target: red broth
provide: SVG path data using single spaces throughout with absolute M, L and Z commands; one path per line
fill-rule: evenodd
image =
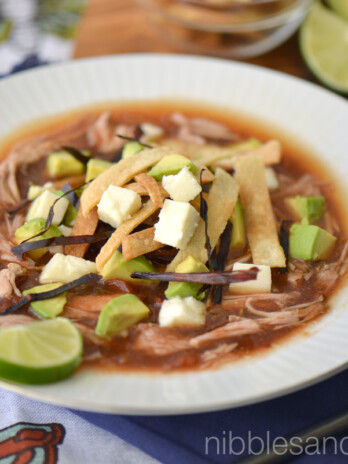
M 152 104 L 139 102 L 119 105 L 108 105 L 111 126 L 126 125 L 137 126 L 146 121 L 163 127 L 166 137 L 177 137 L 178 128 L 171 118 L 172 112 L 179 111 L 189 118 L 202 117 L 224 124 L 241 140 L 256 137 L 265 142 L 275 137 L 282 142 L 283 154 L 280 164 L 274 166 L 281 187 L 271 194 L 272 207 L 278 224 L 283 220 L 293 219 L 284 202 L 286 196 L 321 194 L 326 198 L 326 213 L 317 224 L 327 229 L 338 237 L 335 248 L 327 261 L 307 262 L 291 259 L 288 272 L 282 273 L 277 269 L 272 270 L 272 295 L 257 297 L 253 295 L 234 297 L 224 288 L 222 304 L 208 306 L 206 325 L 196 328 L 163 328 L 158 326 L 158 313 L 164 298 L 165 284 L 141 284 L 113 280 L 90 285 L 70 291 L 67 304 L 62 315 L 76 321 L 84 336 L 85 345 L 83 366 L 96 368 L 169 371 L 217 367 L 221 363 L 265 350 L 303 329 L 312 321 L 317 319 L 329 310 L 329 299 L 341 283 L 347 264 L 345 242 L 345 219 L 340 203 L 338 189 L 328 171 L 302 147 L 293 145 L 285 136 L 266 128 L 247 117 L 239 117 L 211 108 L 168 102 Z M 6 156 L 17 143 L 25 144 L 29 137 L 45 137 L 51 141 L 59 140 L 71 130 L 71 125 L 76 120 L 79 130 L 71 131 L 72 138 L 67 137 L 69 144 L 79 149 L 90 149 L 92 156 L 112 160 L 120 153 L 119 149 L 106 154 L 96 147 L 91 149 L 88 145 L 86 131 L 102 111 L 101 106 L 78 111 L 43 123 L 38 123 L 3 143 L 2 156 Z M 129 292 L 136 294 L 151 310 L 151 316 L 110 340 L 99 339 L 94 331 L 100 310 L 111 298 Z M 62 183 L 50 178 L 45 168 L 46 163 L 45 156 L 28 165 L 24 156 L 16 177 L 22 199 L 25 199 L 29 185 L 53 181 L 58 189 Z M 38 283 L 39 271 L 34 269 L 16 279 L 19 290 L 30 288 Z M 175 256 L 175 252 L 167 247 L 147 255 L 157 265 Z M 225 336 L 213 337 L 222 327 L 246 320 L 244 331 L 226 332 Z M 205 333 L 213 334 L 211 338 L 202 344 L 192 345 L 191 340 Z M 0 313 L 19 298 L 14 296 L 0 300 Z M 228 263 L 247 255 L 247 250 L 239 250 L 230 254 Z M 86 259 L 94 259 L 97 252 L 94 246 L 90 246 Z M 260 328 L 248 331 L 248 320 L 251 326 L 256 323 Z M 21 313 L 35 317 L 26 307 Z M 9 262 L 3 259 L 0 264 L 5 268 Z M 4 219 L 6 207 L 2 206 L 1 213 Z M 39 265 L 47 262 L 47 255 Z M 225 144 L 219 139 L 217 144 Z

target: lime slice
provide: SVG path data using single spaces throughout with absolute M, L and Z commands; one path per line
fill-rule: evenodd
M 328 6 L 332 8 L 337 14 L 348 21 L 348 1 L 346 0 L 327 0 L 327 2 Z
M 319 3 L 315 3 L 300 30 L 300 46 L 302 54 L 306 63 L 319 80 L 329 87 L 341 93 L 348 93 L 348 23 L 334 13 L 323 6 Z
M 81 362 L 83 343 L 81 334 L 72 322 L 65 318 L 57 318 L 52 320 L 42 321 L 35 321 L 26 325 L 7 327 L 0 329 L 0 377 L 12 381 L 29 384 L 39 384 L 57 381 L 69 376 Z

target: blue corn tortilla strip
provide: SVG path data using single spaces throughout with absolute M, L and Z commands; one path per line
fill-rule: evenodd
M 63 285 L 55 289 L 48 291 L 40 293 L 30 294 L 27 295 L 16 303 L 8 308 L 2 313 L 1 312 L 0 317 L 6 315 L 11 314 L 26 305 L 31 303 L 33 301 L 37 301 L 49 299 L 59 295 L 68 291 L 74 288 L 87 284 L 91 282 L 97 282 L 101 280 L 103 276 L 93 273 L 89 273 L 73 281 Z

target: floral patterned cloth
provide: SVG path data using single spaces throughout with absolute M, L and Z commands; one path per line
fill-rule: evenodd
M 61 61 L 70 58 L 73 52 L 74 44 L 74 39 L 79 21 L 88 0 L 0 0 L 0 74 L 6 74 L 21 63 L 29 56 L 36 56 L 38 61 L 49 62 Z

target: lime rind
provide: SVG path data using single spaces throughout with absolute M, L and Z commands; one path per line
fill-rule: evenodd
M 336 13 L 347 21 L 348 21 L 348 1 L 346 0 L 327 0 L 327 3 L 330 8 L 336 12 Z
M 82 360 L 83 340 L 79 331 L 72 322 L 65 318 L 58 318 L 53 320 L 35 321 L 23 326 L 16 326 L 0 329 L 0 377 L 7 380 L 29 384 L 40 384 L 54 382 L 65 378 L 72 374 Z
M 336 14 L 317 2 L 313 6 L 308 16 L 300 29 L 300 46 L 301 52 L 306 63 L 315 76 L 327 86 L 340 93 L 348 94 L 348 23 L 341 18 Z

